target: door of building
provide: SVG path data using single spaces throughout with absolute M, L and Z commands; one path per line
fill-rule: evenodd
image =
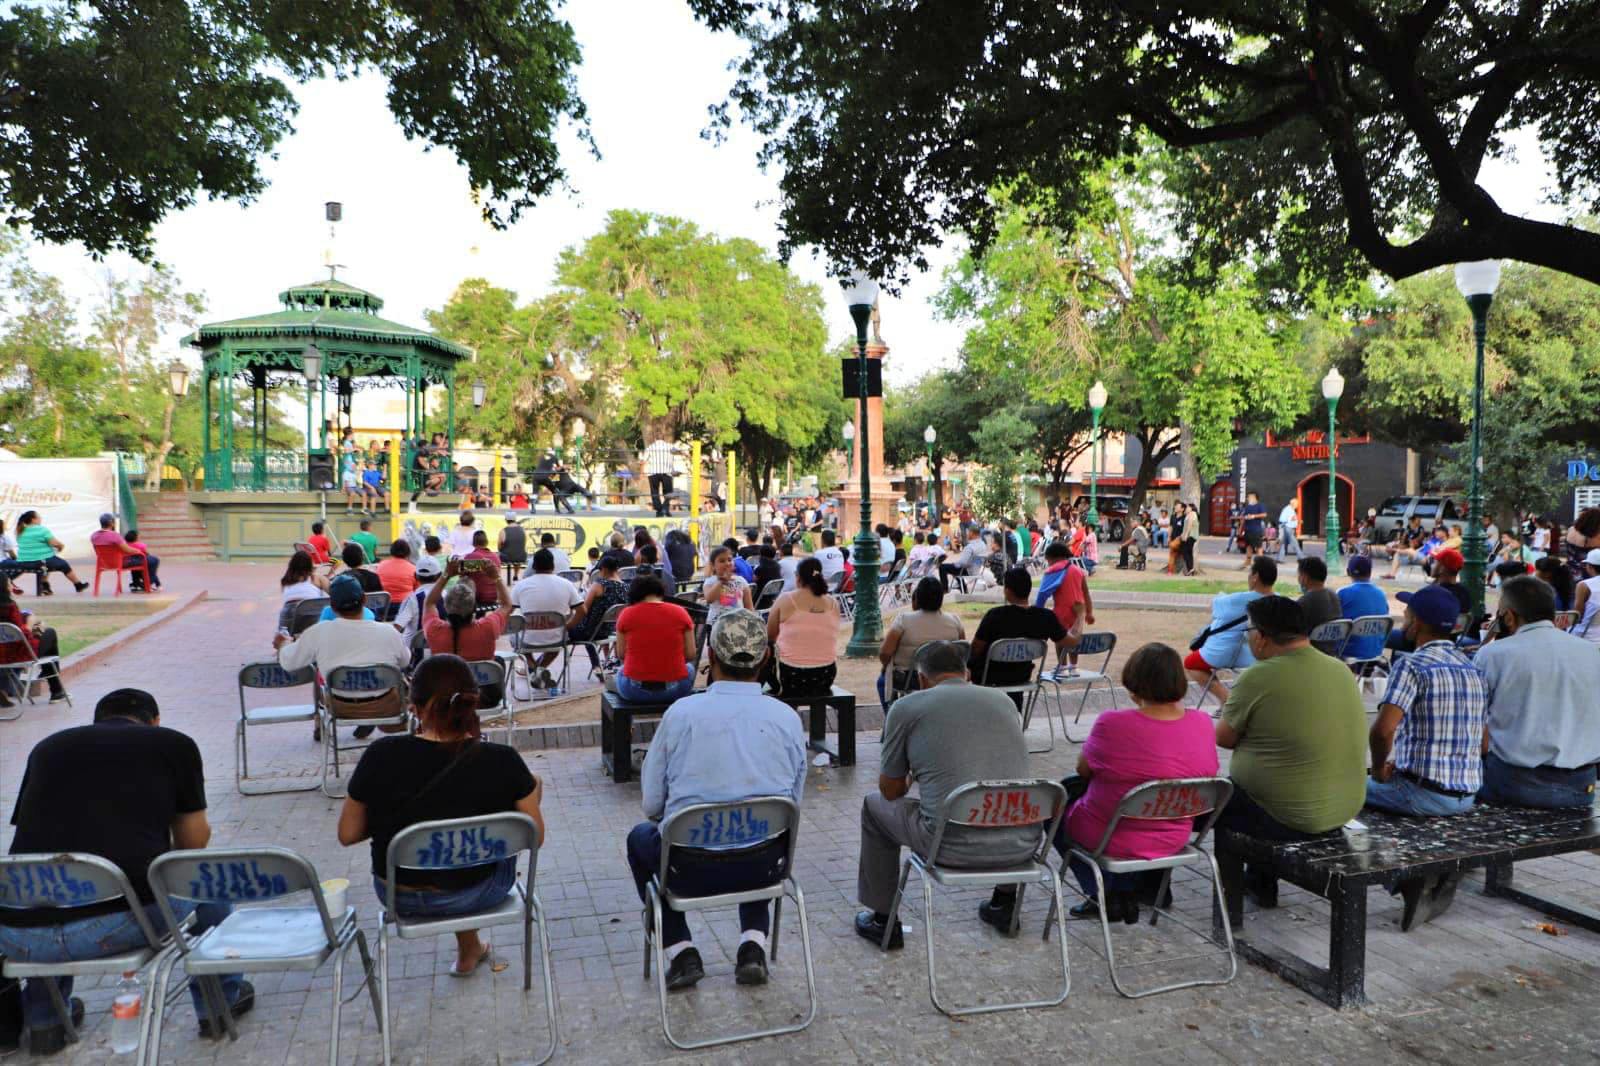
M 1208 533 L 1213 536 L 1226 534 L 1231 527 L 1231 515 L 1238 502 L 1237 487 L 1231 479 L 1221 479 L 1211 485 L 1208 494 Z
M 1325 517 L 1328 499 L 1328 479 L 1325 471 L 1307 477 L 1299 482 L 1297 492 L 1300 505 L 1301 523 L 1300 530 L 1302 538 L 1320 540 L 1325 534 Z M 1355 486 L 1351 479 L 1342 474 L 1337 474 L 1337 505 L 1341 532 L 1349 530 L 1358 517 L 1354 514 Z

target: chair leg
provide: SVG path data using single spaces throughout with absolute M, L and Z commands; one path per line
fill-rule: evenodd
M 382 1048 L 382 1057 L 384 1066 L 390 1066 L 392 1059 L 389 1001 L 388 918 L 387 914 L 380 910 L 379 919 L 378 954 L 379 987 L 378 996 L 379 1024 Z
M 887 951 L 892 934 L 899 921 L 899 912 L 911 866 L 909 859 L 903 859 L 897 887 L 887 918 L 883 939 L 879 945 L 882 950 Z
M 69 1044 L 74 1044 L 79 1042 L 80 1037 L 76 1027 L 72 1022 L 70 1006 L 63 997 L 56 979 L 52 976 L 43 979 L 49 992 L 49 996 L 64 1029 L 66 1039 Z
M 778 938 L 781 916 L 782 896 L 773 901 L 772 908 L 769 942 L 767 955 L 772 962 L 776 962 L 778 955 Z
M 547 1021 L 550 1031 L 550 1043 L 545 1053 L 535 1061 L 534 1066 L 541 1066 L 555 1055 L 559 1041 L 559 1003 L 553 981 L 552 966 L 549 943 L 545 930 L 544 914 L 540 900 L 530 891 L 530 899 L 533 912 L 533 925 L 538 934 L 542 973 L 542 981 L 546 1004 Z M 531 949 L 526 956 L 531 960 Z
M 384 1018 L 379 1001 L 375 967 L 364 932 L 358 928 L 355 932 L 353 938 L 361 957 L 364 977 L 375 1019 L 381 1030 L 384 1026 Z
M 940 1002 L 936 981 L 936 967 L 933 920 L 933 881 L 925 874 L 921 877 L 924 903 L 924 934 L 930 999 L 936 1009 L 948 1016 L 951 1012 Z
M 162 1029 L 171 974 L 179 959 L 179 953 L 176 948 L 169 948 L 166 953 L 157 958 L 152 976 L 150 1000 L 150 1008 L 145 1026 L 147 1041 L 142 1051 L 144 1062 L 149 1066 L 158 1066 Z
M 332 1010 L 329 1066 L 338 1066 L 338 1057 L 342 1001 L 343 973 L 344 958 L 349 946 L 348 943 L 334 953 L 334 969 L 332 991 Z

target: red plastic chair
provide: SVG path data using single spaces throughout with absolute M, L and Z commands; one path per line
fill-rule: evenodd
M 135 557 L 125 554 L 118 545 L 93 545 L 96 558 L 96 566 L 93 583 L 93 595 L 98 596 L 101 573 L 112 572 L 116 574 L 116 595 L 120 596 L 123 592 L 122 577 L 123 573 L 143 575 L 144 590 L 148 591 L 152 588 L 147 562 L 144 556 L 136 556 L 142 560 L 139 564 L 127 565 L 124 561 Z

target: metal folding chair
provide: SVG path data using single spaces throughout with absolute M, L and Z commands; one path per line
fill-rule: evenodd
M 1352 629 L 1352 621 L 1345 619 L 1334 619 L 1320 624 L 1312 629 L 1309 638 L 1314 646 L 1335 658 L 1341 658 Z
M 584 570 L 579 569 L 565 569 L 557 572 L 557 576 L 569 581 L 580 589 L 584 587 L 586 575 Z
M 158 1064 L 166 985 L 179 961 L 190 978 L 216 978 L 227 973 L 316 971 L 331 958 L 334 963 L 329 1063 L 338 1066 L 344 961 L 352 944 L 360 950 L 364 977 L 380 1031 L 387 1045 L 387 1026 L 374 985 L 373 962 L 354 907 L 347 906 L 343 914 L 329 914 L 320 879 L 309 860 L 289 849 L 267 847 L 167 852 L 150 863 L 148 876 L 154 899 L 170 929 L 175 925 L 171 899 L 236 905 L 234 910 L 219 924 L 193 938 L 180 930 L 168 952 L 157 962 L 152 983 L 154 1012 L 148 1023 L 150 1066 Z M 219 1015 L 231 1041 L 238 1039 L 237 1027 L 218 986 L 213 986 L 213 1033 Z M 309 905 L 283 906 L 275 902 L 300 891 L 309 893 Z
M 843 588 L 849 576 L 847 572 L 841 570 L 832 577 L 828 582 L 829 593 L 839 606 L 843 618 L 846 622 L 853 620 L 855 606 L 853 593 L 844 593 Z
M 1203 709 L 1207 700 L 1212 695 L 1211 689 L 1212 684 L 1218 681 L 1222 681 L 1225 673 L 1231 677 L 1237 674 L 1240 669 L 1239 663 L 1248 649 L 1248 644 L 1241 642 L 1227 664 L 1214 665 L 1201 691 L 1201 696 L 1195 707 L 1196 711 Z M 1218 712 L 1220 713 L 1222 703 L 1219 699 Z
M 557 684 L 556 696 L 563 693 L 569 683 L 570 660 L 573 644 L 567 627 L 570 615 L 564 612 L 549 611 L 527 613 L 521 616 L 523 624 L 517 631 L 512 643 L 513 650 L 524 657 L 558 651 L 561 657 L 561 674 Z M 535 640 L 529 639 L 534 629 L 546 632 L 557 630 L 561 633 L 559 641 Z
M 647 900 L 643 916 L 645 925 L 644 978 L 650 979 L 653 953 L 663 1033 L 669 1043 L 680 1050 L 691 1050 L 802 1031 L 810 1025 L 818 1006 L 806 908 L 802 891 L 792 876 L 799 824 L 799 807 L 787 796 L 764 796 L 721 803 L 694 804 L 677 811 L 661 823 L 662 849 L 660 867 L 647 887 Z M 693 1041 L 680 1040 L 670 1029 L 666 983 L 667 962 L 659 931 L 662 927 L 663 906 L 683 913 L 736 906 L 743 903 L 772 901 L 773 909 L 768 955 L 773 962 L 777 961 L 782 900 L 786 895 L 794 899 L 800 931 L 809 1005 L 805 1018 L 793 1024 Z M 788 834 L 780 879 L 769 886 L 708 896 L 680 896 L 672 890 L 670 871 L 694 863 L 696 855 L 723 858 L 733 851 L 755 851 L 769 846 Z
M 1231 795 L 1233 785 L 1224 777 L 1155 780 L 1135 787 L 1124 795 L 1097 846 L 1091 850 L 1074 845 L 1068 854 L 1089 865 L 1095 880 L 1107 964 L 1114 987 L 1122 996 L 1134 999 L 1189 987 L 1228 984 L 1237 973 L 1237 962 L 1219 870 L 1213 856 L 1200 847 Z M 1109 920 L 1106 913 L 1104 873 L 1131 874 L 1160 870 L 1162 876 L 1150 917 L 1152 928 L 1162 915 L 1227 953 L 1228 976 L 1218 979 L 1200 979 L 1171 983 L 1140 991 L 1128 991 L 1117 972 Z M 1192 840 L 1174 855 L 1157 859 L 1116 859 L 1103 854 L 1119 823 L 1124 819 L 1153 821 L 1198 820 Z M 1216 906 L 1222 917 L 1223 942 L 1218 943 L 1210 930 L 1195 927 L 1168 906 L 1172 871 L 1185 865 L 1209 868 Z M 1048 941 L 1053 910 L 1045 922 L 1044 937 Z M 1063 862 L 1060 876 L 1064 882 L 1068 876 L 1068 865 Z
M 321 612 L 331 605 L 331 600 L 326 596 L 299 600 L 295 605 L 290 626 L 290 636 L 296 637 L 320 621 Z
M 1380 651 L 1377 656 L 1362 658 L 1341 654 L 1340 658 L 1357 674 L 1359 687 L 1364 688 L 1379 675 L 1387 679 L 1388 673 L 1386 662 L 1382 656 L 1382 650 L 1394 625 L 1394 619 L 1387 615 L 1361 616 L 1353 620 L 1344 651 L 1348 651 L 1349 643 L 1362 638 L 1378 638 Z
M 257 795 L 314 790 L 320 786 L 315 781 L 306 785 L 246 788 L 245 783 L 249 777 L 247 737 L 250 728 L 288 723 L 316 721 L 318 714 L 315 692 L 316 670 L 310 665 L 294 672 L 287 671 L 274 660 L 246 665 L 238 673 L 240 716 L 236 726 L 235 747 L 236 789 L 243 795 Z M 246 690 L 267 690 L 278 691 L 301 686 L 312 686 L 310 702 L 300 704 L 281 704 L 251 707 L 247 706 Z
M 784 578 L 770 580 L 764 584 L 754 601 L 754 606 L 758 613 L 764 612 L 773 606 L 777 598 L 783 592 Z
M 950 1017 L 1027 1008 L 1056 1006 L 1063 1002 L 1071 989 L 1064 910 L 1059 881 L 1045 857 L 1066 806 L 1066 792 L 1059 782 L 1044 779 L 978 781 L 963 785 L 949 793 L 936 823 L 927 857 L 907 849 L 881 946 L 885 949 L 899 922 L 899 911 L 909 873 L 914 867 L 921 876 L 924 900 L 924 920 L 930 997 L 936 1009 Z M 933 884 L 948 888 L 991 888 L 1013 884 L 1017 889 L 1012 915 L 1012 935 L 1019 925 L 1025 887 L 1030 884 L 1048 885 L 1053 895 L 1052 917 L 1060 924 L 1063 983 L 1058 997 L 954 1008 L 941 1001 L 938 990 L 934 946 Z M 946 866 L 939 862 L 942 845 L 951 827 L 959 827 L 968 834 L 1035 828 L 1041 835 L 1026 861 L 991 867 Z
M 1554 624 L 1556 628 L 1565 631 L 1571 631 L 1579 619 L 1580 612 L 1573 610 L 1557 611 L 1554 617 Z
M 78 1043 L 81 1037 L 71 1018 L 71 1010 L 53 978 L 115 976 L 141 970 L 173 945 L 171 937 L 157 933 L 144 907 L 137 905 L 137 893 L 122 869 L 105 858 L 85 853 L 67 853 L 54 855 L 30 854 L 0 856 L 0 912 L 17 909 L 60 908 L 63 922 L 74 920 L 73 909 L 93 904 L 125 900 L 131 903 L 129 911 L 145 938 L 144 945 L 122 953 L 97 958 L 48 963 L 30 963 L 0 958 L 0 977 L 45 981 L 53 1006 L 62 1023 L 69 1043 Z M 140 1057 L 148 1044 L 147 1033 L 151 1011 L 147 1010 L 141 1020 Z M 212 978 L 213 987 L 207 990 L 208 1007 L 211 994 L 221 995 Z
M 1048 654 L 1048 643 L 1043 640 L 1019 637 L 996 640 L 987 647 L 979 684 L 1009 694 L 1019 694 L 1023 697 L 1021 709 L 1023 731 L 1027 732 L 1033 711 L 1043 690 L 1041 680 L 1043 664 Z M 1029 664 L 1029 676 L 1026 681 L 1009 685 L 990 685 L 988 679 L 990 668 L 993 663 Z M 1047 710 L 1045 716 L 1050 739 L 1048 746 L 1040 749 L 1028 749 L 1031 754 L 1053 751 L 1055 739 L 1054 727 Z
M 569 639 L 574 648 L 588 647 L 593 650 L 596 659 L 599 663 L 598 669 L 591 667 L 591 676 L 597 677 L 603 684 L 608 678 L 614 650 L 617 620 L 628 604 L 612 604 L 601 618 L 599 623 L 585 639 Z
M 640 569 L 637 565 L 632 567 L 622 567 L 618 569 L 617 579 L 627 584 L 631 583 L 638 574 Z
M 329 769 L 335 778 L 340 777 L 339 752 L 351 749 L 338 746 L 337 729 L 390 726 L 410 727 L 413 723 L 407 703 L 408 690 L 405 678 L 399 669 L 388 663 L 334 668 L 318 688 L 320 721 L 324 750 L 321 790 L 331 798 L 343 798 L 329 790 Z M 367 717 L 374 710 L 382 713 Z
M 1046 684 L 1053 685 L 1057 712 L 1062 724 L 1062 736 L 1071 741 L 1064 715 L 1062 688 L 1082 686 L 1083 692 L 1073 723 L 1078 725 L 1090 694 L 1097 683 L 1103 683 L 1110 699 L 1115 700 L 1115 686 L 1109 674 L 1109 663 L 1117 641 L 1116 634 L 1102 631 L 1082 633 L 1076 648 L 1072 650 L 1080 657 L 1104 654 L 1099 669 L 1080 668 L 1073 674 L 1061 674 L 1059 666 L 1056 672 L 1041 672 L 1039 682 L 1041 687 Z
M 487 705 L 481 700 L 477 712 L 480 725 L 496 718 L 503 718 L 505 722 L 506 742 L 509 746 L 514 723 L 509 690 L 509 672 L 503 660 L 468 660 L 468 664 L 481 693 L 487 686 L 498 686 L 500 694 L 498 701 Z
M 488 909 L 471 914 L 434 918 L 403 917 L 393 906 L 381 907 L 378 944 L 379 1010 L 385 1021 L 389 1016 L 388 939 L 391 933 L 403 941 L 520 923 L 523 931 L 522 954 L 525 992 L 532 987 L 533 932 L 537 928 L 550 1043 L 533 1064 L 539 1066 L 554 1055 L 558 1039 L 558 1009 L 544 915 L 536 889 L 537 863 L 541 840 L 537 826 L 526 813 L 507 813 L 413 824 L 394 835 L 387 850 L 385 874 L 392 901 L 398 870 L 460 870 L 528 855 L 526 882 L 515 882 L 506 898 Z M 391 1062 L 390 1028 L 383 1025 L 383 1060 L 386 1066 Z
M 59 656 L 39 657 L 20 628 L 10 623 L 0 623 L 0 645 L 18 646 L 26 657 L 16 662 L 0 663 L 0 673 L 10 672 L 15 675 L 20 688 L 20 695 L 26 698 L 29 704 L 37 703 L 31 691 L 34 683 L 42 679 L 44 667 L 54 665 L 59 672 Z M 0 721 L 16 720 L 23 714 L 20 704 L 14 714 L 0 715 Z M 67 699 L 68 707 L 72 706 L 69 693 Z M 63 692 L 67 692 L 63 679 Z
M 364 606 L 372 612 L 375 620 L 380 621 L 391 621 L 390 612 L 392 604 L 389 592 L 370 592 L 366 594 Z

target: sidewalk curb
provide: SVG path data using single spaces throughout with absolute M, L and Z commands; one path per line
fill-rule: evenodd
M 97 667 L 112 655 L 140 639 L 206 598 L 205 590 L 201 589 L 175 602 L 163 610 L 148 616 L 72 654 L 61 662 L 60 669 L 63 680 L 69 681 Z

